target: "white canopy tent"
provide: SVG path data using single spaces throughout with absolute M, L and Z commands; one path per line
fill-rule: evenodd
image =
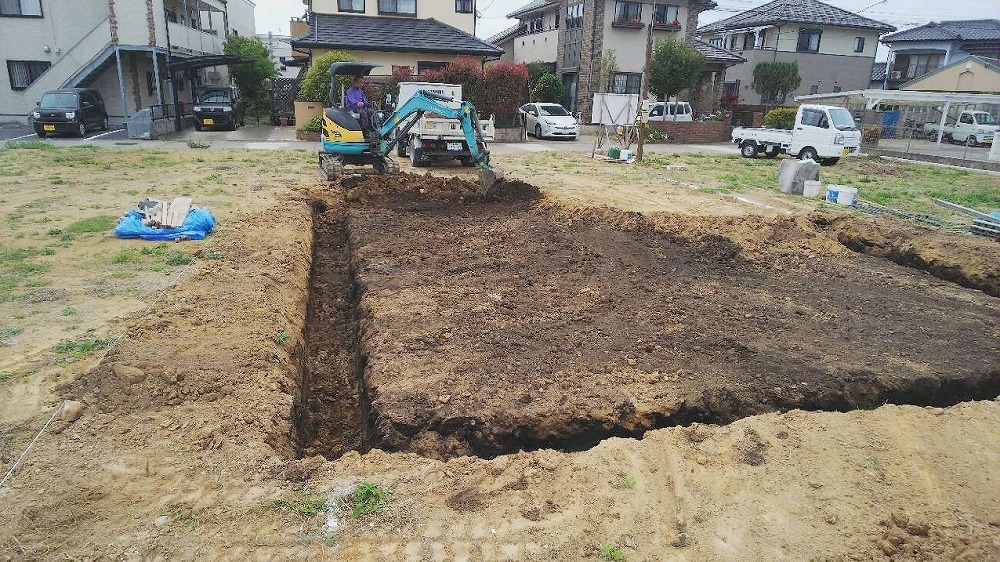
M 800 103 L 820 103 L 844 105 L 863 105 L 866 110 L 873 110 L 881 104 L 941 107 L 940 127 L 937 140 L 938 145 L 942 142 L 946 121 L 952 106 L 1000 105 L 1000 95 L 992 94 L 978 94 L 947 92 L 871 89 L 798 96 L 794 99 Z

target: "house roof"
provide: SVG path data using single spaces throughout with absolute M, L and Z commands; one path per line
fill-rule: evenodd
M 553 0 L 533 0 L 520 8 L 506 15 L 507 18 L 513 19 L 518 17 L 540 9 L 545 8 L 551 5 L 553 6 L 559 3 Z
M 825 26 L 832 26 L 875 30 L 881 32 L 895 31 L 896 27 L 814 0 L 775 0 L 762 6 L 748 10 L 731 17 L 709 24 L 698 29 L 697 33 L 709 33 L 786 23 L 804 23 Z
M 504 30 L 497 34 L 490 37 L 485 40 L 486 42 L 496 46 L 516 36 L 525 27 L 524 24 L 518 23 Z
M 711 62 L 724 63 L 728 65 L 735 65 L 746 61 L 746 59 L 736 53 L 723 48 L 717 47 L 703 41 L 695 39 L 692 44 L 693 48 L 702 54 Z
M 871 73 L 871 82 L 882 82 L 886 79 L 887 62 L 876 62 L 873 66 Z
M 989 70 L 1000 73 L 1000 60 L 984 57 L 974 55 L 966 58 L 938 68 L 934 70 L 900 85 L 900 89 L 906 88 L 922 81 L 932 76 L 945 71 L 956 66 L 962 65 L 963 66 L 974 60 L 984 65 Z
M 928 41 L 954 41 L 958 40 L 971 41 L 991 41 L 1000 40 L 1000 20 L 994 19 L 982 19 L 980 20 L 960 20 L 933 22 L 917 27 L 888 35 L 881 39 L 885 42 Z
M 321 48 L 387 52 L 416 52 L 492 56 L 500 56 L 504 51 L 456 28 L 433 19 L 422 19 L 333 14 L 314 14 L 310 15 L 310 33 L 292 40 L 292 48 Z

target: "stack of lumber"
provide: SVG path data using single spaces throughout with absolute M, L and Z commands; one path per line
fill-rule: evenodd
M 155 228 L 179 228 L 183 225 L 192 207 L 192 199 L 188 197 L 176 197 L 169 205 L 160 200 L 148 198 L 139 202 L 138 208 L 144 216 L 143 224 Z

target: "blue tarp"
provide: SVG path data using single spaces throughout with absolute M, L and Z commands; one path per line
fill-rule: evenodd
M 142 239 L 156 241 L 172 241 L 180 239 L 203 240 L 214 231 L 217 223 L 216 219 L 208 209 L 195 208 L 191 209 L 182 227 L 176 228 L 153 228 L 142 224 L 143 216 L 138 210 L 131 210 L 120 222 L 114 232 L 116 236 L 126 239 Z

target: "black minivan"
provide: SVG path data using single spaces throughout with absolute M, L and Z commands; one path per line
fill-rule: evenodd
M 236 130 L 237 126 L 245 125 L 245 106 L 239 90 L 236 86 L 213 85 L 215 86 L 200 86 L 195 93 L 195 101 L 193 109 L 196 130 L 201 131 L 207 128 Z
M 98 129 L 104 131 L 108 130 L 108 116 L 102 96 L 97 90 L 91 89 L 74 88 L 48 91 L 43 94 L 38 105 L 31 115 L 35 133 L 41 138 L 51 134 L 74 134 L 83 137 L 90 131 Z

